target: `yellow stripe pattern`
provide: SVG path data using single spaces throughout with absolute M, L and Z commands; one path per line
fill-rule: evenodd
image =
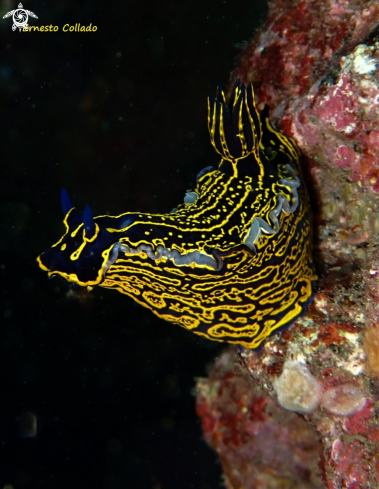
M 265 114 L 261 117 L 255 105 L 252 88 L 235 85 L 227 105 L 224 93 L 220 90 L 216 100 L 208 99 L 208 124 L 211 142 L 222 158 L 217 169 L 210 170 L 198 178 L 197 186 L 192 191 L 197 198 L 192 204 L 181 204 L 173 214 L 126 213 L 116 217 L 100 216 L 96 218 L 96 241 L 99 231 L 106 232 L 113 241 L 99 252 L 97 271 L 92 278 L 82 279 L 80 265 L 84 266 L 84 256 L 95 243 L 84 240 L 76 222 L 75 229 L 69 229 L 69 218 L 65 217 L 66 233 L 54 246 L 54 253 L 70 253 L 71 258 L 64 259 L 65 269 L 52 269 L 43 253 L 38 259 L 39 266 L 52 275 L 60 275 L 68 281 L 91 288 L 96 285 L 119 291 L 152 310 L 157 316 L 210 339 L 243 345 L 248 348 L 258 348 L 267 337 L 288 326 L 303 312 L 312 295 L 312 282 L 316 280 L 312 257 L 311 224 L 308 196 L 301 173 L 298 148 L 293 140 L 276 131 Z M 110 264 L 114 242 L 120 246 L 116 261 Z M 118 223 L 124 219 L 127 225 L 120 228 Z

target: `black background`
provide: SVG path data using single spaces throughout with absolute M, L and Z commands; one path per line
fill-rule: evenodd
M 206 375 L 206 367 L 223 348 L 159 319 L 124 295 L 98 288 L 91 293 L 73 291 L 57 278 L 49 282 L 45 273 L 36 268 L 35 258 L 61 236 L 63 228 L 59 197 L 60 188 L 64 185 L 79 210 L 89 203 L 95 215 L 131 211 L 166 212 L 182 201 L 186 189 L 192 187 L 197 173 L 205 166 L 217 165 L 218 158 L 208 139 L 206 95 L 215 94 L 217 83 L 227 86 L 240 49 L 234 45 L 249 39 L 264 19 L 267 6 L 262 2 L 226 0 L 80 2 L 57 1 L 47 3 L 25 0 L 24 6 L 40 18 L 30 20 L 30 25 L 58 25 L 58 33 L 12 31 L 12 18 L 0 19 L 0 113 L 1 135 L 0 222 L 0 269 L 1 277 L 0 316 L 0 488 L 92 488 L 211 489 L 219 487 L 221 470 L 216 456 L 201 438 L 201 425 L 194 412 L 195 399 L 191 393 L 196 377 Z M 27 411 L 36 414 L 39 434 L 34 439 L 19 435 L 20 416 Z M 65 23 L 98 26 L 97 32 L 61 32 Z M 1 1 L 1 16 L 16 7 L 16 2 Z

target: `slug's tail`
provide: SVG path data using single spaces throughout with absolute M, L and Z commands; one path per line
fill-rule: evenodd
M 225 159 L 231 161 L 235 161 L 258 151 L 262 132 L 260 117 L 255 105 L 253 89 L 251 84 L 246 87 L 243 83 L 240 87 L 238 79 L 232 90 L 228 103 L 226 101 L 225 95 L 220 86 L 216 98 L 208 97 L 208 125 L 211 141 L 217 152 Z

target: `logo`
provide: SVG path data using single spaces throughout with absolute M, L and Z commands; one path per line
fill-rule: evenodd
M 4 15 L 3 19 L 7 18 L 13 15 L 13 21 L 12 30 L 15 31 L 19 27 L 19 31 L 24 30 L 29 30 L 28 21 L 28 17 L 29 15 L 34 18 L 38 18 L 34 13 L 28 10 L 23 9 L 23 6 L 20 2 L 18 5 L 18 9 L 13 10 Z

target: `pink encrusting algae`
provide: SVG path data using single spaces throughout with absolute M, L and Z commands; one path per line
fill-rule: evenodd
M 210 371 L 209 378 L 198 380 L 197 410 L 202 422 L 206 441 L 219 452 L 227 489 L 274 489 L 278 488 L 315 489 L 373 489 L 379 487 L 379 110 L 379 46 L 376 29 L 379 24 L 379 3 L 375 1 L 315 0 L 273 0 L 266 23 L 247 46 L 233 75 L 233 81 L 253 82 L 258 106 L 270 105 L 270 119 L 288 136 L 294 137 L 300 147 L 314 214 L 315 250 L 319 279 L 316 285 L 314 300 L 303 317 L 290 328 L 266 341 L 261 351 L 227 349 Z

